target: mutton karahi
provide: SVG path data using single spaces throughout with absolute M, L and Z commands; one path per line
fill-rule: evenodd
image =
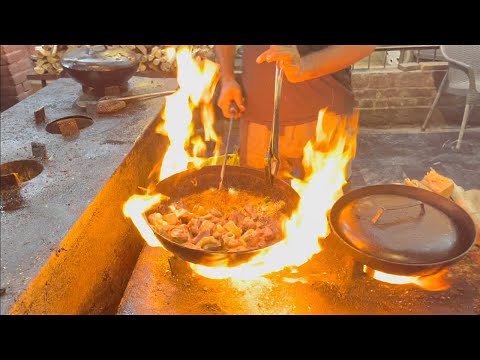
M 148 215 L 149 224 L 156 233 L 186 247 L 212 251 L 233 252 L 259 249 L 269 246 L 282 239 L 281 223 L 286 216 L 284 212 L 285 204 L 284 200 L 274 200 L 267 196 L 260 196 L 244 190 L 235 190 L 231 188 L 227 191 L 212 189 L 190 195 L 176 201 L 163 203 Z

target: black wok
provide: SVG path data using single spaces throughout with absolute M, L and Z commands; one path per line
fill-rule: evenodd
M 329 219 L 332 231 L 352 256 L 360 262 L 376 270 L 393 274 L 413 276 L 414 275 L 422 276 L 434 273 L 454 263 L 467 254 L 476 241 L 476 227 L 471 217 L 459 206 L 452 201 L 432 192 L 423 189 L 400 185 L 392 185 L 369 186 L 355 190 L 343 196 L 334 204 L 329 215 Z
M 223 184 L 225 189 L 231 188 L 249 191 L 262 196 L 267 196 L 275 200 L 283 200 L 286 204 L 284 211 L 289 216 L 298 205 L 299 195 L 285 182 L 276 178 L 272 186 L 268 186 L 265 180 L 264 172 L 244 167 L 227 165 Z M 207 166 L 199 170 L 189 170 L 175 174 L 159 182 L 156 187 L 157 191 L 168 196 L 174 201 L 196 193 L 202 192 L 211 188 L 218 188 L 220 178 L 221 166 Z M 228 266 L 235 266 L 247 261 L 263 250 L 261 249 L 247 250 L 235 252 L 205 250 L 188 248 L 159 234 L 155 233 L 159 240 L 166 249 L 186 261 L 207 266 L 216 266 L 224 264 Z M 146 215 L 154 211 L 152 208 Z
M 81 84 L 93 88 L 105 88 L 113 86 L 124 86 L 137 70 L 139 63 L 138 55 L 124 48 L 110 49 L 106 49 L 103 45 L 90 48 L 78 48 L 69 51 L 59 60 L 66 73 Z

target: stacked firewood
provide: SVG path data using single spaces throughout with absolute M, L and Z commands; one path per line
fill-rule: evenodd
M 123 47 L 133 51 L 141 55 L 139 67 L 138 71 L 141 72 L 149 71 L 169 73 L 174 72 L 176 68 L 176 60 L 174 54 L 176 53 L 171 50 L 180 47 L 177 45 L 112 45 L 112 47 Z M 196 58 L 198 60 L 206 58 L 213 60 L 215 59 L 215 54 L 213 49 L 214 45 L 192 45 L 192 53 Z
M 63 69 L 60 63 L 60 59 L 70 46 L 64 45 L 41 45 L 35 47 L 36 53 L 33 57 L 35 61 L 35 65 L 34 69 L 37 74 L 54 74 L 59 75 L 63 70 Z
M 176 65 L 175 52 L 170 48 L 178 48 L 178 45 L 107 45 L 108 48 L 126 48 L 140 55 L 140 62 L 138 70 L 140 72 L 151 71 L 156 72 L 171 73 L 175 71 Z M 36 65 L 34 69 L 38 74 L 55 74 L 59 75 L 63 70 L 59 60 L 68 49 L 79 47 L 76 45 L 42 45 L 36 47 Z M 206 58 L 211 60 L 215 60 L 214 45 L 192 45 L 192 53 L 198 60 Z

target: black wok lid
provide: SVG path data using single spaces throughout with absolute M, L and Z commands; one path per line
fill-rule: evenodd
M 97 45 L 92 47 L 78 48 L 67 51 L 61 60 L 61 64 L 64 68 L 83 71 L 110 71 L 115 69 L 119 69 L 137 67 L 139 59 L 137 54 L 127 49 L 123 48 L 108 49 L 103 45 Z
M 462 255 L 470 248 L 472 241 L 469 237 L 469 233 L 461 230 L 470 226 L 471 219 L 459 206 L 437 194 L 421 189 L 400 185 L 377 185 L 356 190 L 342 197 L 333 207 L 330 216 L 331 224 L 337 234 L 351 247 L 360 252 L 389 262 L 409 264 L 430 264 L 443 262 Z

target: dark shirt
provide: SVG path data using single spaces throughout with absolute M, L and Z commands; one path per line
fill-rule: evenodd
M 353 106 L 353 96 L 350 90 L 350 70 L 346 69 L 333 74 L 297 83 L 290 83 L 285 77 L 283 80 L 280 107 L 280 124 L 286 126 L 303 124 L 317 119 L 319 110 L 326 107 L 330 110 L 340 114 L 351 113 Z M 260 54 L 268 49 L 270 45 L 245 45 L 243 51 L 243 66 L 242 83 L 244 88 L 246 100 L 246 110 L 244 114 L 244 120 L 271 126 L 273 114 L 274 80 L 275 74 L 275 63 L 267 63 L 257 64 L 256 59 Z M 300 56 L 304 56 L 313 51 L 317 51 L 330 45 L 298 45 Z

